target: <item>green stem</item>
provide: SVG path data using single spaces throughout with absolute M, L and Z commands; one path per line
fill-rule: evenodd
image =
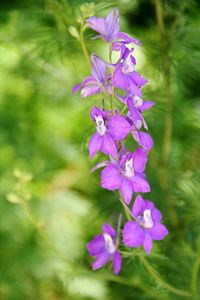
M 162 5 L 161 0 L 155 0 L 156 12 L 157 21 L 160 34 L 161 43 L 161 47 L 163 58 L 162 56 L 163 62 L 163 68 L 166 85 L 166 89 L 165 108 L 166 110 L 164 122 L 164 127 L 163 140 L 161 158 L 161 164 L 166 165 L 168 161 L 170 152 L 170 148 L 172 132 L 172 98 L 171 77 L 171 64 L 169 54 L 169 41 L 168 36 L 166 32 L 163 13 Z
M 164 281 L 160 274 L 152 267 L 146 259 L 145 257 L 140 256 L 140 260 L 141 260 L 144 266 L 149 273 L 154 279 L 157 283 L 165 288 L 171 292 L 177 295 L 184 297 L 191 297 L 191 294 L 187 291 L 180 289 L 179 289 Z
M 126 110 L 127 108 L 127 105 L 125 104 L 120 113 L 121 116 Z
M 89 55 L 85 42 L 83 33 L 84 31 L 84 23 L 82 23 L 80 27 L 80 41 L 79 39 L 81 46 L 82 50 L 84 54 L 85 58 L 89 68 L 91 68 L 90 56 Z
M 161 47 L 162 60 L 166 94 L 164 98 L 165 113 L 164 120 L 164 126 L 162 146 L 161 153 L 159 173 L 160 184 L 164 192 L 168 209 L 170 220 L 173 226 L 177 226 L 178 220 L 174 208 L 174 203 L 172 198 L 169 192 L 169 183 L 168 164 L 170 152 L 171 143 L 172 135 L 172 127 L 173 123 L 172 116 L 172 94 L 171 71 L 171 63 L 169 53 L 170 46 L 169 41 L 168 35 L 166 31 L 164 19 L 164 14 L 162 6 L 161 0 L 155 0 L 156 15 L 158 27 L 160 33 Z
M 120 201 L 122 204 L 124 208 L 125 212 L 125 214 L 128 220 L 131 220 L 133 217 L 130 210 L 127 206 L 125 202 L 124 201 L 123 197 L 122 196 L 120 191 L 119 194 Z
M 83 272 L 83 274 L 88 276 L 92 276 L 94 278 L 101 280 L 114 282 L 127 286 L 138 289 L 142 291 L 146 294 L 150 296 L 151 296 L 152 299 L 156 299 L 160 300 L 160 294 L 153 290 L 151 286 L 149 285 L 144 284 L 143 282 L 138 280 L 138 278 L 125 278 L 121 276 L 116 276 L 109 273 L 109 274 L 105 272 L 96 273 L 95 275 L 93 274 L 91 275 L 91 272 Z M 168 300 L 169 298 L 167 296 L 163 295 L 162 300 Z
M 117 246 L 119 244 L 120 240 L 120 231 L 122 220 L 122 214 L 120 213 L 118 218 L 117 231 Z
M 194 262 L 192 270 L 191 285 L 192 300 L 197 300 L 198 298 L 197 288 L 198 284 L 198 277 L 200 266 L 200 239 L 199 237 L 197 249 L 196 258 Z

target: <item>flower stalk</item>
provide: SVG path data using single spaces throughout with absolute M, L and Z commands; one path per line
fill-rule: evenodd
M 156 15 L 158 27 L 160 34 L 161 45 L 162 55 L 162 62 L 164 75 L 165 85 L 166 94 L 164 100 L 165 110 L 164 123 L 163 138 L 161 154 L 160 163 L 160 180 L 161 186 L 164 191 L 170 219 L 172 224 L 176 226 L 178 222 L 176 214 L 174 210 L 174 203 L 172 198 L 169 192 L 169 179 L 168 168 L 167 168 L 169 160 L 171 144 L 172 136 L 173 119 L 172 118 L 172 92 L 171 69 L 171 64 L 169 52 L 170 46 L 169 38 L 166 30 L 165 25 L 164 14 L 162 5 L 161 0 L 155 0 Z
M 96 127 L 96 131 L 90 139 L 88 147 L 91 160 L 100 151 L 109 158 L 97 164 L 92 170 L 92 172 L 100 168 L 104 168 L 101 172 L 101 187 L 110 191 L 119 191 L 119 200 L 123 206 L 127 220 L 123 225 L 122 236 L 123 243 L 125 247 L 136 248 L 143 247 L 147 255 L 150 254 L 154 240 L 163 240 L 168 233 L 167 228 L 161 223 L 162 215 L 152 202 L 143 198 L 140 194 L 152 191 L 146 177 L 145 172 L 149 152 L 153 146 L 153 140 L 147 131 L 148 127 L 143 115 L 143 111 L 150 109 L 155 103 L 151 101 L 145 101 L 142 97 L 142 88 L 149 82 L 136 71 L 136 58 L 133 56 L 134 48 L 126 47 L 130 44 L 142 45 L 140 41 L 119 30 L 119 15 L 117 10 L 112 10 L 105 19 L 95 17 L 91 17 L 86 20 L 87 25 L 99 34 L 98 36 L 109 44 L 108 63 L 92 52 L 91 59 L 92 74 L 84 79 L 82 83 L 78 84 L 73 88 L 73 92 L 81 91 L 81 97 L 85 98 L 93 95 L 100 94 L 103 98 L 108 95 L 110 99 L 111 106 L 111 110 L 108 109 L 107 103 L 103 104 L 101 108 L 94 105 L 90 112 L 90 116 Z M 95 258 L 92 265 L 93 271 L 102 267 L 109 261 L 112 261 L 113 270 L 115 274 L 119 273 L 121 268 L 123 252 L 120 251 L 121 215 L 118 220 L 117 230 L 108 223 L 102 224 L 102 233 L 94 237 L 94 239 L 87 244 L 88 253 Z M 137 149 L 126 150 L 125 145 L 128 134 L 131 135 L 138 145 Z M 113 51 L 117 51 L 119 54 L 119 60 L 113 64 L 112 59 L 112 55 Z M 121 112 L 115 106 L 116 100 L 123 105 Z M 134 194 L 136 194 L 135 200 L 131 209 L 130 205 Z M 85 56 L 86 54 L 86 47 L 82 47 Z M 122 91 L 122 96 L 118 95 L 118 90 Z
M 91 66 L 90 57 L 85 43 L 84 36 L 84 23 L 81 23 L 80 27 L 79 38 L 80 44 L 86 60 L 87 64 L 90 69 Z

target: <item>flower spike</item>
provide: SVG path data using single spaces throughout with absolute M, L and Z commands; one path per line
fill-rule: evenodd
M 98 33 L 98 37 L 102 39 L 110 44 L 110 51 L 109 55 L 111 58 L 113 50 L 119 53 L 119 58 L 116 63 L 106 62 L 92 52 L 91 57 L 91 64 L 92 66 L 91 75 L 85 78 L 82 83 L 77 85 L 73 88 L 73 92 L 81 91 L 81 97 L 85 98 L 89 96 L 100 94 L 102 97 L 102 107 L 94 105 L 90 112 L 90 116 L 97 129 L 90 138 L 88 146 L 90 157 L 91 159 L 100 151 L 106 158 L 100 161 L 92 168 L 91 173 L 101 168 L 101 187 L 110 191 L 119 191 L 119 200 L 125 210 L 125 214 L 129 220 L 124 222 L 122 233 L 120 229 L 121 225 L 121 214 L 118 222 L 117 231 L 108 223 L 103 224 L 101 234 L 95 236 L 87 245 L 87 249 L 89 253 L 94 259 L 92 266 L 93 270 L 100 269 L 110 261 L 112 261 L 113 270 L 116 275 L 120 272 L 122 263 L 122 255 L 120 249 L 122 240 L 125 247 L 129 248 L 143 247 L 146 254 L 149 255 L 153 246 L 153 241 L 158 240 L 162 240 L 167 236 L 168 232 L 167 228 L 161 223 L 162 218 L 162 214 L 155 206 L 153 202 L 146 200 L 139 194 L 135 198 L 134 194 L 141 193 L 147 193 L 151 191 L 150 184 L 146 178 L 145 171 L 148 160 L 148 155 L 154 144 L 153 140 L 150 134 L 146 132 L 148 127 L 143 115 L 144 111 L 151 109 L 155 102 L 143 99 L 142 94 L 142 90 L 148 81 L 139 74 L 136 69 L 137 62 L 134 56 L 134 48 L 131 48 L 131 43 L 141 46 L 141 42 L 138 39 L 130 37 L 127 33 L 121 32 L 119 26 L 119 13 L 117 9 L 113 9 L 105 18 L 91 17 L 86 20 L 86 24 L 92 29 Z M 126 144 L 128 136 L 133 138 L 138 145 L 137 149 L 126 150 Z M 130 206 L 134 197 L 135 199 L 131 211 Z M 119 111 L 120 106 L 124 105 L 123 109 Z M 118 106 L 115 105 L 118 100 Z

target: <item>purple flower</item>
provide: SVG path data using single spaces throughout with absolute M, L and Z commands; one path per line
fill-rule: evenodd
M 108 42 L 118 41 L 122 41 L 126 43 L 127 44 L 132 42 L 138 44 L 136 45 L 141 45 L 140 41 L 134 38 L 132 38 L 127 34 L 123 32 L 119 32 L 119 15 L 118 10 L 114 9 L 108 14 L 106 18 L 92 17 L 88 18 L 86 22 L 90 28 L 99 33 L 100 34 L 95 37 L 99 37 Z
M 116 63 L 113 78 L 113 83 L 114 87 L 119 88 L 134 95 L 141 97 L 141 90 L 140 90 L 148 81 L 135 71 L 135 67 L 136 61 L 134 57 L 133 58 L 132 53 L 134 49 L 129 50 L 129 49 L 125 47 L 121 52 L 120 58 L 118 62 Z
M 112 259 L 113 269 L 115 274 L 118 274 L 121 268 L 122 260 L 122 258 L 120 254 L 117 249 L 117 237 L 115 229 L 110 225 L 105 223 L 102 227 L 102 234 L 95 236 L 93 240 L 87 244 L 87 250 L 89 251 L 90 255 L 95 257 L 95 259 L 92 265 L 93 271 L 102 267 L 108 262 L 110 258 Z
M 147 200 L 143 200 L 143 199 L 139 194 L 135 200 L 132 210 L 132 214 L 135 220 L 130 221 L 125 224 L 123 231 L 123 241 L 126 246 L 135 248 L 133 247 L 143 246 L 146 254 L 149 254 L 152 248 L 153 240 L 160 240 L 164 239 L 168 232 L 167 228 L 162 224 L 160 223 L 162 218 L 162 214 L 160 212 L 151 201 Z
M 99 150 L 105 154 L 116 156 L 117 154 L 117 150 L 115 141 L 121 141 L 127 136 L 131 129 L 131 126 L 125 117 L 119 116 L 111 116 L 108 120 L 108 113 L 102 110 L 95 106 L 94 106 L 90 114 L 92 119 L 96 124 L 96 128 L 97 132 L 92 136 L 89 142 L 89 151 L 91 159 Z
M 80 88 L 81 90 L 81 97 L 85 98 L 94 94 L 102 93 L 105 89 L 108 93 L 110 92 L 110 88 L 108 83 L 109 75 L 106 74 L 106 63 L 97 56 L 94 54 L 91 55 L 92 71 L 92 76 L 86 77 L 82 83 L 81 84 L 77 84 L 73 89 L 73 93 L 77 92 Z
M 143 101 L 143 99 L 141 97 L 137 96 L 128 96 L 126 102 L 129 108 L 130 116 L 131 119 L 139 130 L 143 123 L 145 129 L 149 130 L 142 114 L 142 112 L 151 108 L 154 104 L 154 102 L 150 101 Z M 141 125 L 141 126 L 139 125 L 140 123 Z
M 101 186 L 106 189 L 111 190 L 120 190 L 124 199 L 127 204 L 129 204 L 132 198 L 132 194 L 135 192 L 140 192 L 144 193 L 146 192 L 150 192 L 150 187 L 148 183 L 145 178 L 144 172 L 147 161 L 147 157 L 146 153 L 142 148 L 138 148 L 135 152 L 131 153 L 129 152 L 121 156 L 118 162 L 114 162 L 109 164 L 108 166 L 104 168 L 101 174 Z

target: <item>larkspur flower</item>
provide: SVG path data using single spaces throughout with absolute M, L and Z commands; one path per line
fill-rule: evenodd
M 135 67 L 136 61 L 134 57 L 132 55 L 133 49 L 129 50 L 127 47 L 123 52 L 115 66 L 115 68 L 113 76 L 113 83 L 114 87 L 119 88 L 125 91 L 130 93 L 130 92 L 134 95 L 141 97 L 141 89 L 148 81 L 135 71 Z
M 126 96 L 121 96 L 116 93 L 116 97 L 123 103 L 127 105 L 128 108 L 127 119 L 131 126 L 132 126 L 131 133 L 133 137 L 138 144 L 140 146 L 148 152 L 150 151 L 153 146 L 154 143 L 152 137 L 148 133 L 141 131 L 141 128 L 143 124 L 145 129 L 148 129 L 146 122 L 142 114 L 142 112 L 151 108 L 154 104 L 154 102 L 149 100 L 145 101 L 141 98 L 138 96 L 133 96 L 129 94 L 128 92 Z
M 102 227 L 102 234 L 95 236 L 93 240 L 87 244 L 87 250 L 89 251 L 90 255 L 95 257 L 95 259 L 92 265 L 93 271 L 102 267 L 111 259 L 112 259 L 113 270 L 115 274 L 118 274 L 121 268 L 122 261 L 122 257 L 117 249 L 118 244 L 116 231 L 115 230 L 112 226 L 108 224 L 104 224 Z
M 128 34 L 119 31 L 119 13 L 117 9 L 114 9 L 108 14 L 106 18 L 92 17 L 88 18 L 86 22 L 90 28 L 99 33 L 100 34 L 96 36 L 96 38 L 100 37 L 101 38 L 107 42 L 112 42 L 116 41 L 120 42 L 123 41 L 123 42 L 128 44 L 133 42 L 134 43 L 138 45 L 141 45 L 141 43 L 138 39 L 130 37 Z
M 129 204 L 132 198 L 132 194 L 135 192 L 141 192 L 143 193 L 150 192 L 150 187 L 148 183 L 145 178 L 144 172 L 147 161 L 147 157 L 146 153 L 142 148 L 138 148 L 137 150 L 132 153 L 130 152 L 124 154 L 120 157 L 119 161 L 113 162 L 104 168 L 101 173 L 101 186 L 106 189 L 111 190 L 120 190 L 124 199 L 127 204 Z
M 127 104 L 129 109 L 131 119 L 138 129 L 140 129 L 141 126 L 135 124 L 143 124 L 144 128 L 148 130 L 148 127 L 146 122 L 142 114 L 142 111 L 146 110 L 153 106 L 155 104 L 151 101 L 146 101 L 144 106 L 144 104 L 143 99 L 138 96 L 134 96 L 132 97 L 128 97 L 126 101 Z
M 129 109 L 128 112 L 127 116 L 128 116 L 132 124 L 138 129 L 140 129 L 143 123 L 145 129 L 148 130 L 148 127 L 142 113 L 143 112 L 151 108 L 154 104 L 154 102 L 149 100 L 145 101 L 140 97 L 136 95 L 131 95 L 131 93 L 127 93 L 127 95 L 125 96 L 118 95 L 116 92 L 116 95 L 121 102 L 127 105 L 128 109 Z
M 105 154 L 116 156 L 118 152 L 117 151 L 116 145 L 115 141 L 121 141 L 127 136 L 131 129 L 131 126 L 127 120 L 122 116 L 109 116 L 108 112 L 106 112 L 95 106 L 94 106 L 91 111 L 90 115 L 92 119 L 96 124 L 96 128 L 97 132 L 92 136 L 89 142 L 89 151 L 91 159 L 99 150 Z
M 132 210 L 132 214 L 135 219 L 126 223 L 123 230 L 123 242 L 126 246 L 131 247 L 136 247 L 143 246 L 146 254 L 149 254 L 152 248 L 153 244 L 153 240 L 160 240 L 164 239 L 168 232 L 167 228 L 161 223 L 162 215 L 159 210 L 155 207 L 154 203 L 148 200 L 143 200 L 142 196 L 138 195 L 135 200 Z
M 92 95 L 100 93 L 104 91 L 106 91 L 109 95 L 110 91 L 110 87 L 108 82 L 109 78 L 109 76 L 106 71 L 107 67 L 106 63 L 97 56 L 94 54 L 91 55 L 92 72 L 92 76 L 86 77 L 82 83 L 81 84 L 77 84 L 73 89 L 73 93 L 77 92 L 80 88 L 81 90 L 81 97 L 85 98 Z

